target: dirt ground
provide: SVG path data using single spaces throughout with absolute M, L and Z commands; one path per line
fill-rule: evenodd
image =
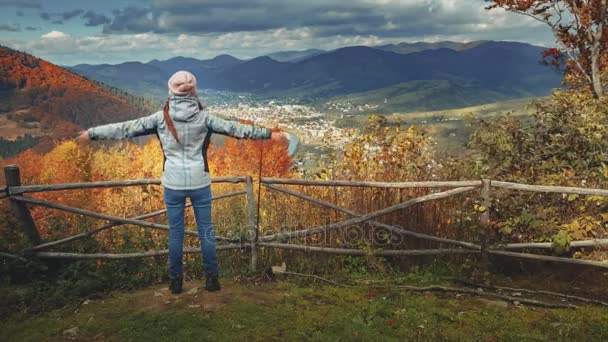
M 184 282 L 183 291 L 180 295 L 175 295 L 170 292 L 166 284 L 160 285 L 125 295 L 125 300 L 130 301 L 132 306 L 139 308 L 144 311 L 155 312 L 163 311 L 169 309 L 194 309 L 195 311 L 210 312 L 218 310 L 227 305 L 243 301 L 244 298 L 249 302 L 255 304 L 265 304 L 275 302 L 281 299 L 283 294 L 276 291 L 269 291 L 263 287 L 249 287 L 241 286 L 232 282 L 222 284 L 222 291 L 212 292 L 205 291 L 203 281 L 190 281 Z

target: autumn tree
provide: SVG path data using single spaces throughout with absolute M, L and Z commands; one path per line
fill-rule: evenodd
M 212 146 L 209 152 L 209 161 L 212 175 L 219 176 L 229 176 L 258 175 L 261 166 L 264 177 L 290 177 L 293 165 L 291 158 L 288 153 L 288 146 L 286 141 L 282 141 L 266 140 L 262 141 L 240 140 L 226 137 L 222 146 Z
M 488 9 L 502 8 L 508 11 L 528 16 L 548 25 L 551 29 L 556 39 L 557 47 L 546 51 L 545 60 L 556 66 L 563 65 L 567 83 L 572 85 L 589 87 L 594 97 L 599 98 L 604 95 L 606 86 L 605 75 L 608 71 L 608 23 L 607 7 L 608 0 L 493 0 Z

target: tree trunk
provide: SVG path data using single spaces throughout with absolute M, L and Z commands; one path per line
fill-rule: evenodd
M 591 68 L 592 90 L 595 98 L 601 98 L 604 94 L 604 90 L 601 78 L 600 60 L 603 34 L 603 30 L 606 18 L 607 0 L 601 0 L 600 8 L 599 21 L 596 32 L 591 33 L 592 38 L 591 55 Z
M 592 84 L 591 84 L 594 97 L 597 98 L 601 98 L 603 95 L 603 86 L 601 81 L 600 60 L 601 42 L 599 38 L 601 38 L 601 33 L 598 32 L 598 34 L 594 34 L 594 40 L 592 44 L 591 53 L 591 76 Z

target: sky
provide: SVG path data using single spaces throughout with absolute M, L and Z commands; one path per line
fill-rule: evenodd
M 239 58 L 251 58 L 278 51 L 301 50 L 312 48 L 330 50 L 346 46 L 363 45 L 371 46 L 403 42 L 434 42 L 446 40 L 465 42 L 477 40 L 497 40 L 516 41 L 545 46 L 553 46 L 554 40 L 549 28 L 532 19 L 499 9 L 488 11 L 484 0 L 128 0 L 75 1 L 71 0 L 0 0 L 0 44 L 26 52 L 60 65 L 119 63 L 130 61 L 147 61 L 181 56 L 207 59 L 222 54 L 230 54 Z

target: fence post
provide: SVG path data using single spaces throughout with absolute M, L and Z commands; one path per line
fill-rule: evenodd
M 41 239 L 35 223 L 26 204 L 21 202 L 15 201 L 11 199 L 11 206 L 13 213 L 20 221 L 25 234 L 26 234 L 32 245 L 37 245 L 41 243 Z M 19 167 L 15 165 L 8 165 L 4 167 L 4 170 L 7 189 L 9 196 L 11 187 L 19 186 L 21 185 L 20 172 Z
M 256 221 L 255 201 L 254 196 L 253 181 L 251 176 L 247 176 L 246 179 L 247 203 L 248 205 L 248 221 L 249 229 L 248 233 L 249 237 L 249 241 L 251 245 L 251 256 L 250 271 L 255 273 L 257 266 L 257 251 L 258 229 Z M 258 194 L 259 197 L 261 194 Z
M 481 195 L 482 199 L 481 205 L 486 209 L 482 213 L 480 217 L 480 231 L 479 235 L 481 250 L 481 261 L 480 266 L 482 271 L 488 271 L 490 267 L 490 262 L 488 250 L 489 240 L 490 221 L 491 193 L 490 194 L 491 188 L 490 180 L 484 178 L 482 181 Z

